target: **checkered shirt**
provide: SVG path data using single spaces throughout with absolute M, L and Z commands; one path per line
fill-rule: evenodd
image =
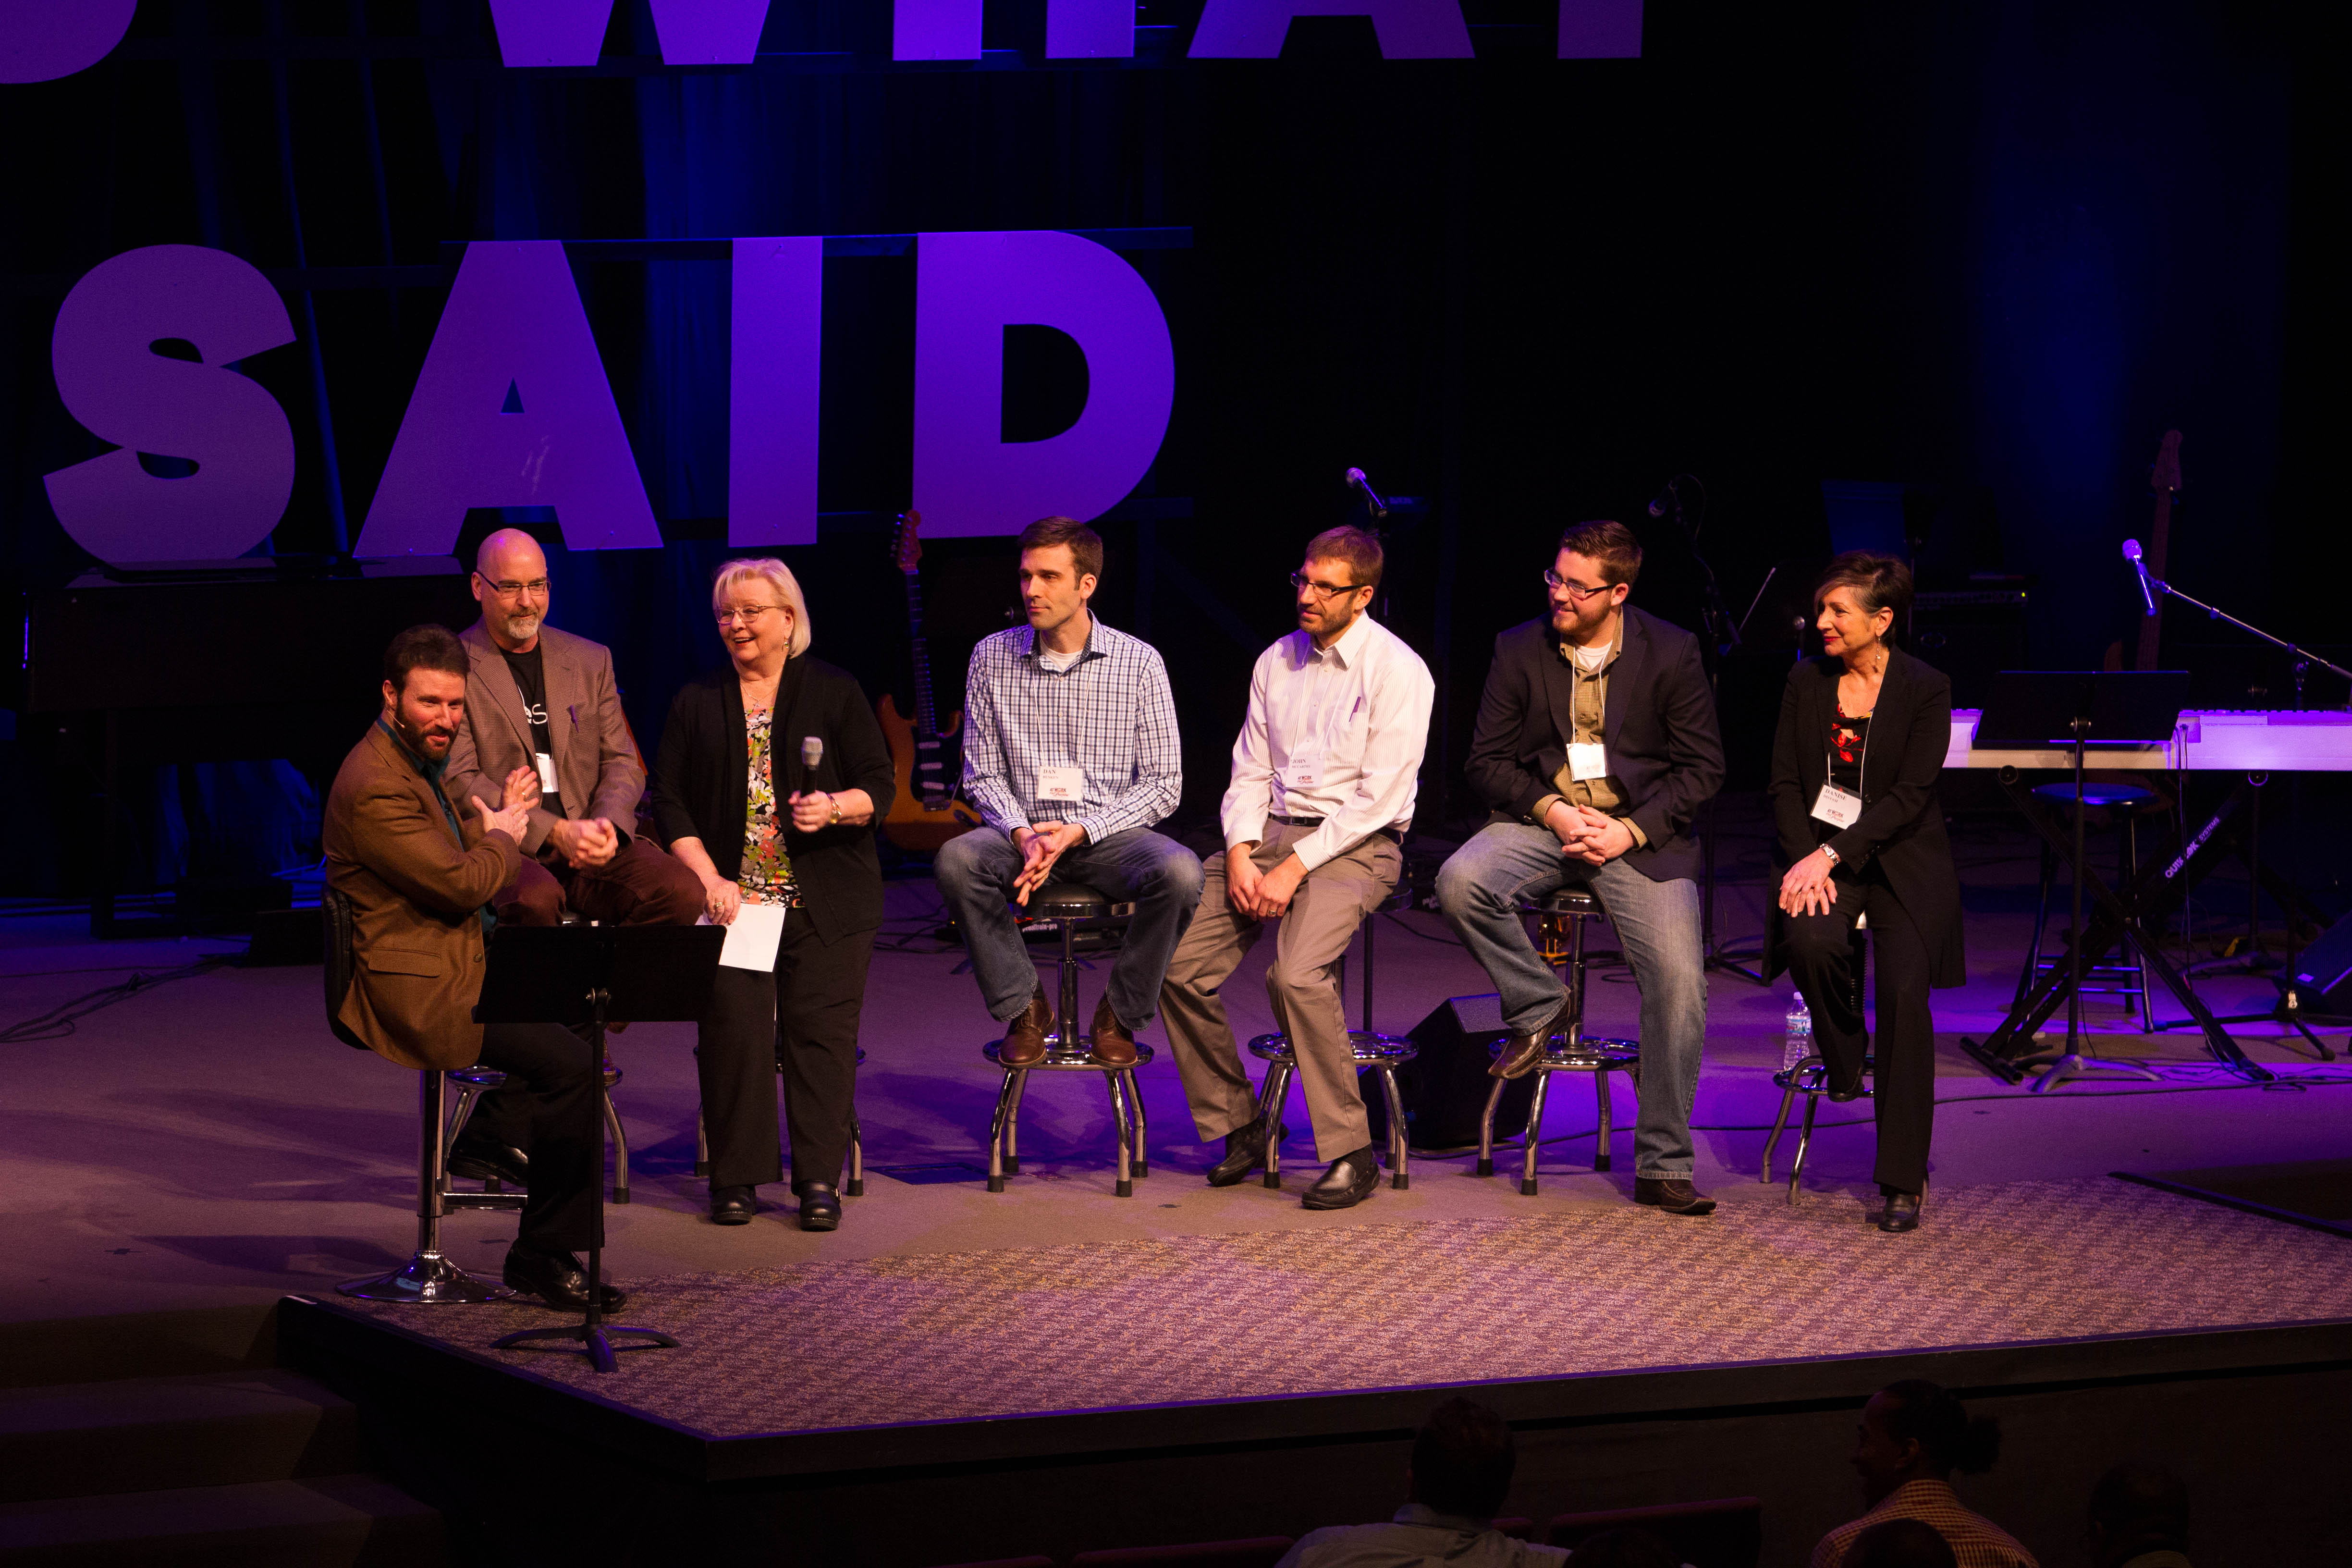
M 968 669 L 963 749 L 965 791 L 991 827 L 1005 834 L 1034 822 L 1057 821 L 1084 826 L 1090 843 L 1126 829 L 1150 826 L 1171 815 L 1181 798 L 1182 774 L 1178 725 L 1163 660 L 1153 647 L 1097 620 L 1075 664 L 1058 674 L 1042 666 L 1034 629 L 1025 625 L 991 635 L 975 646 Z M 1077 766 L 1085 774 L 1083 795 L 1076 805 L 1038 799 L 1039 770 L 1046 766 Z
M 1893 1518 L 1917 1519 L 1934 1528 L 1952 1548 L 1959 1568 L 2040 1568 L 2036 1559 L 2026 1548 L 1994 1524 L 1963 1506 L 1948 1482 L 1924 1479 L 1904 1484 L 1864 1516 L 1831 1531 L 1813 1550 L 1810 1568 L 1841 1568 L 1855 1538 L 1871 1526 Z

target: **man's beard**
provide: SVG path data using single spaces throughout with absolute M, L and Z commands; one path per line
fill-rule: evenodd
M 436 732 L 419 729 L 411 723 L 395 709 L 390 715 L 390 721 L 396 734 L 411 751 L 423 757 L 434 760 L 437 754 L 427 740 Z M 449 743 L 454 738 L 454 728 L 439 737 L 442 742 L 438 755 L 446 756 Z
M 504 629 L 508 637 L 516 642 L 526 641 L 534 637 L 540 628 L 542 617 L 539 615 L 508 616 L 504 623 Z

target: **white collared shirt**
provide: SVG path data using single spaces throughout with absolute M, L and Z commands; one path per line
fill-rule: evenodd
M 1364 615 L 1328 648 L 1318 651 L 1306 631 L 1292 632 L 1263 651 L 1254 669 L 1247 717 L 1234 745 L 1232 782 L 1223 802 L 1222 818 L 1227 847 L 1263 839 L 1268 815 L 1322 818 L 1321 826 L 1293 847 L 1308 871 L 1385 826 L 1402 832 L 1411 823 L 1433 703 L 1434 683 L 1425 663 L 1406 643 Z

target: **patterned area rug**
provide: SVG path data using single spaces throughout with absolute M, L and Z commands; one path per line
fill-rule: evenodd
M 491 1352 L 526 1373 L 593 1392 L 711 1436 L 1228 1398 L 1866 1352 L 2352 1316 L 2352 1242 L 2121 1182 L 1985 1185 L 1932 1195 L 1927 1224 L 1907 1237 L 1880 1236 L 1847 1200 L 1781 1203 L 1778 1189 L 1727 1203 L 1707 1220 L 1682 1219 L 1628 1205 L 1487 1220 L 1435 1221 L 896 1257 L 631 1281 L 626 1321 L 677 1332 L 684 1348 L 628 1355 L 625 1378 L 597 1378 L 577 1355 Z M 549 1324 L 544 1310 L 504 1305 L 439 1313 L 342 1301 L 462 1349 L 479 1352 L 508 1330 Z M 814 1363 L 793 1353 L 814 1341 L 830 1352 Z

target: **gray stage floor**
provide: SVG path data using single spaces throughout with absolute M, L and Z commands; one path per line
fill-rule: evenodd
M 316 968 L 225 969 L 164 984 L 83 1019 L 69 1037 L 3 1047 L 7 1088 L 0 1111 L 0 1321 L 268 1302 L 289 1290 L 314 1292 L 405 1258 L 413 1232 L 414 1078 L 326 1033 Z M 898 1256 L 1457 1220 L 1498 1221 L 1604 1211 L 1628 1202 L 1633 1102 L 1619 1087 L 1615 1173 L 1591 1174 L 1593 1105 L 1580 1083 L 1552 1097 L 1542 1194 L 1525 1199 L 1507 1179 L 1475 1180 L 1468 1160 L 1417 1162 L 1415 1184 L 1339 1215 L 1307 1214 L 1296 1199 L 1314 1163 L 1296 1110 L 1288 1192 L 1206 1188 L 1197 1173 L 1214 1155 L 1196 1142 L 1165 1051 L 1141 1076 L 1151 1121 L 1153 1173 L 1127 1201 L 1110 1195 L 1108 1108 L 1093 1079 L 1033 1083 L 1024 1113 L 1024 1173 L 995 1196 L 978 1180 L 915 1184 L 892 1178 L 889 1167 L 984 1161 L 983 1136 L 996 1082 L 978 1054 L 991 1030 L 957 953 L 930 940 L 938 902 L 927 881 L 893 884 L 893 950 L 877 957 L 868 1002 L 860 1099 L 871 1182 L 836 1235 L 799 1233 L 786 1192 L 749 1228 L 711 1227 L 691 1165 L 696 1104 L 688 1026 L 640 1025 L 613 1043 L 627 1079 L 614 1096 L 635 1143 L 635 1203 L 611 1212 L 610 1269 L 621 1280 Z M 2339 1155 L 2349 1070 L 2310 1063 L 2259 1026 L 2239 1031 L 2251 1054 L 2295 1076 L 2302 1087 L 2262 1090 L 2214 1069 L 2192 1033 L 2146 1037 L 2110 1002 L 2091 1008 L 2103 1051 L 2158 1063 L 2165 1082 L 2078 1084 L 2046 1097 L 1994 1082 L 1957 1050 L 1958 1036 L 1990 1029 L 2006 1006 L 2031 920 L 2032 864 L 2020 837 L 1979 831 L 1961 836 L 1971 912 L 1969 987 L 1936 994 L 1941 1049 L 1934 1179 L 1938 1195 L 2001 1184 L 2093 1182 L 2107 1172 L 2277 1163 Z M 1717 973 L 1696 1119 L 1700 1185 L 1755 1190 L 1788 990 Z M 92 942 L 78 916 L 0 921 L 0 1023 L 24 1019 L 93 987 L 240 946 L 226 942 Z M 1377 1023 L 1402 1033 L 1446 997 L 1489 988 L 1433 912 L 1391 917 L 1381 939 Z M 1864 1107 L 1826 1107 L 1803 1201 L 1862 1226 L 1872 1145 Z M 447 1245 L 460 1260 L 493 1270 L 513 1232 L 502 1215 L 452 1218 Z M 1637 995 L 1620 969 L 1595 985 L 1592 1028 L 1633 1034 Z M 1244 1033 L 1269 1029 L 1260 952 L 1227 992 Z M 1727 888 L 1720 920 L 1733 934 L 1761 931 L 1761 886 Z M 2267 1005 L 2266 983 L 2218 977 L 2202 993 L 2221 1011 Z

